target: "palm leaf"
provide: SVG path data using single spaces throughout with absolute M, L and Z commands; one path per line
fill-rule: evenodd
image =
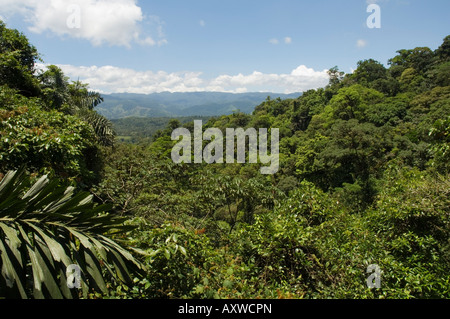
M 130 230 L 128 226 L 123 226 L 123 219 L 108 214 L 111 205 L 95 205 L 90 194 L 83 192 L 74 194 L 74 187 L 63 186 L 58 180 L 51 180 L 46 176 L 41 177 L 33 185 L 23 169 L 13 172 L 8 172 L 0 183 L 0 297 L 41 298 L 71 298 L 80 296 L 77 291 L 69 290 L 67 286 L 66 269 L 72 264 L 78 264 L 82 272 L 82 291 L 84 296 L 93 289 L 102 293 L 107 293 L 106 280 L 126 283 L 131 281 L 131 268 L 138 271 L 142 267 L 129 252 L 104 234 Z
M 94 108 L 104 101 L 103 97 L 97 92 L 88 91 L 87 86 L 79 81 L 75 81 L 71 86 L 69 104 L 71 107 L 70 113 L 77 116 L 81 119 L 89 124 L 93 129 L 99 143 L 105 146 L 112 146 L 114 143 L 116 135 L 111 122 L 105 117 L 94 111 Z
M 95 111 L 87 109 L 81 109 L 77 114 L 81 119 L 90 124 L 94 131 L 99 142 L 100 143 L 105 146 L 113 146 L 116 134 L 114 130 L 111 122 L 105 117 L 101 115 Z

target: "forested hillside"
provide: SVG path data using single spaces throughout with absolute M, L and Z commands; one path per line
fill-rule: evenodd
M 256 105 L 262 102 L 270 93 L 242 93 L 238 94 L 217 92 L 203 92 L 179 93 L 161 92 L 163 93 L 143 94 L 134 94 L 124 93 L 109 94 L 104 96 L 104 102 L 97 109 L 98 112 L 109 119 L 121 119 L 129 117 L 176 117 L 199 116 L 210 116 L 227 115 L 239 110 L 245 113 L 251 113 Z M 301 93 L 294 93 L 292 94 L 276 94 L 276 97 L 287 98 L 297 98 Z
M 71 82 L 57 67 L 51 66 L 44 72 L 36 72 L 34 66 L 40 55 L 23 34 L 7 28 L 2 22 L 0 26 L 0 202 L 0 297 L 15 298 L 391 298 L 450 298 L 450 187 L 449 170 L 450 140 L 450 36 L 437 48 L 402 49 L 385 65 L 372 59 L 360 61 L 353 74 L 345 74 L 336 67 L 329 69 L 330 85 L 320 89 L 307 91 L 297 99 L 265 99 L 251 115 L 240 112 L 204 120 L 203 128 L 279 128 L 280 170 L 275 175 L 260 175 L 260 164 L 174 164 L 171 158 L 173 130 L 182 126 L 193 132 L 194 123 L 172 120 L 150 140 L 135 144 L 115 142 L 111 123 L 95 111 L 103 98 L 81 82 Z M 82 273 L 81 288 L 68 289 L 66 267 L 78 264 Z M 381 271 L 381 287 L 368 289 L 368 265 L 377 265 Z
M 111 120 L 114 129 L 117 135 L 118 141 L 130 143 L 137 143 L 141 142 L 145 143 L 152 139 L 160 131 L 165 129 L 168 125 L 170 121 L 176 119 L 181 125 L 196 120 L 202 120 L 206 121 L 211 117 L 204 117 L 196 116 L 194 117 L 179 117 L 175 118 L 165 117 L 133 117 Z

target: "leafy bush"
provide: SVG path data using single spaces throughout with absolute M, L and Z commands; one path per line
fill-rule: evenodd
M 383 249 L 390 253 L 394 258 L 390 266 L 393 272 L 387 275 L 390 279 L 387 284 L 399 291 L 407 292 L 408 297 L 421 298 L 448 298 L 450 294 L 450 282 L 447 275 L 450 269 L 449 265 L 450 211 L 449 191 L 450 187 L 448 176 L 442 177 L 434 177 L 426 176 L 416 170 L 408 172 L 394 170 L 388 175 L 385 186 L 377 203 L 377 208 L 368 215 L 372 231 L 380 234 L 384 241 Z
M 152 298 L 180 298 L 189 296 L 194 288 L 201 280 L 201 275 L 207 269 L 211 256 L 212 249 L 207 237 L 174 225 L 164 225 L 160 228 L 154 228 L 148 225 L 144 219 L 138 222 L 139 227 L 131 234 L 129 244 L 139 249 L 145 256 L 145 264 L 148 270 L 145 277 L 147 283 L 145 291 L 146 296 Z
M 45 111 L 38 100 L 24 98 L 3 87 L 0 90 L 0 98 L 4 101 L 8 101 L 7 108 L 0 110 L 0 170 L 5 171 L 11 169 L 16 169 L 25 164 L 32 170 L 42 173 L 54 172 L 60 176 L 88 184 L 95 179 L 94 169 L 98 164 L 99 159 L 96 154 L 95 139 L 93 132 L 89 125 L 75 117 L 65 115 L 57 111 Z

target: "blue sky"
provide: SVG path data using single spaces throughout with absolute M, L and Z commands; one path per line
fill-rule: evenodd
M 450 0 L 319 0 L 313 1 L 291 0 L 230 0 L 226 1 L 206 0 L 160 0 L 156 1 L 112 0 L 0 0 L 0 16 L 9 27 L 16 28 L 26 34 L 42 55 L 45 63 L 59 65 L 72 80 L 79 78 L 89 83 L 91 88 L 104 93 L 119 92 L 150 93 L 164 91 L 217 91 L 240 92 L 263 91 L 281 93 L 297 92 L 324 86 L 327 82 L 326 70 L 336 65 L 346 73 L 352 72 L 359 60 L 372 58 L 384 64 L 400 49 L 410 49 L 420 46 L 427 46 L 434 50 L 441 44 L 444 37 L 450 34 Z M 368 28 L 366 21 L 371 14 L 367 12 L 368 4 L 376 3 L 381 11 L 381 28 Z

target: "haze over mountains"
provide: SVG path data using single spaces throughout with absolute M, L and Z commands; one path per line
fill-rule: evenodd
M 255 107 L 260 104 L 270 96 L 271 99 L 282 98 L 280 99 L 298 98 L 302 93 L 284 94 L 262 92 L 264 93 L 242 93 L 238 94 L 217 92 L 172 93 L 166 92 L 146 95 L 142 94 L 120 93 L 103 95 L 105 101 L 95 109 L 109 119 L 118 119 L 130 117 L 172 117 L 195 116 L 210 116 L 227 115 L 239 110 L 245 113 L 252 113 Z

